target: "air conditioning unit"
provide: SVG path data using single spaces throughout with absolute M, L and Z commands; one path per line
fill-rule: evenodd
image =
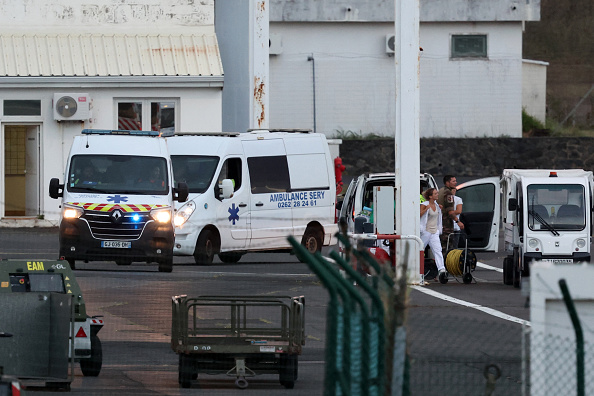
M 278 55 L 282 53 L 283 52 L 281 36 L 280 34 L 270 34 L 269 37 L 269 55 Z
M 387 54 L 394 54 L 395 52 L 395 35 L 386 35 L 385 40 L 385 50 Z
M 54 93 L 53 107 L 54 119 L 58 121 L 78 121 L 87 120 L 91 117 L 90 108 L 90 98 L 88 93 Z

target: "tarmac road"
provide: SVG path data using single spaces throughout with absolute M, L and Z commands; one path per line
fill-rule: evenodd
M 83 377 L 77 363 L 70 395 L 145 394 L 180 395 L 203 390 L 215 395 L 255 394 L 290 395 L 322 395 L 324 383 L 326 332 L 326 316 L 329 298 L 328 293 L 308 267 L 289 254 L 255 253 L 244 256 L 240 262 L 232 265 L 219 263 L 207 267 L 194 265 L 192 258 L 175 257 L 173 273 L 159 273 L 156 265 L 136 263 L 129 266 L 119 266 L 110 262 L 77 263 L 76 277 L 83 289 L 88 314 L 103 315 L 106 324 L 99 334 L 103 347 L 103 367 L 99 377 Z M 306 295 L 306 343 L 299 361 L 299 378 L 293 390 L 284 389 L 278 382 L 278 376 L 266 375 L 248 378 L 249 388 L 238 390 L 230 377 L 201 375 L 191 389 L 180 389 L 177 380 L 177 355 L 170 349 L 171 319 L 171 297 L 180 294 L 194 295 L 217 294 L 274 295 Z M 521 329 L 520 320 L 529 320 L 529 309 L 519 289 L 503 285 L 501 270 L 503 254 L 476 253 L 481 263 L 473 273 L 474 283 L 465 284 L 452 278 L 445 285 L 435 282 L 411 289 L 408 301 L 408 348 L 412 356 L 455 356 L 462 350 L 502 350 L 514 344 L 507 354 L 511 360 L 518 359 Z M 0 257 L 8 259 L 55 259 L 58 251 L 56 229 L 3 229 L 0 235 Z M 439 376 L 437 385 L 443 394 L 460 394 L 454 372 Z M 417 378 L 424 371 L 435 373 L 452 365 L 440 363 L 438 370 L 431 366 L 420 366 L 422 359 L 416 359 Z M 509 367 L 510 386 L 515 386 L 515 363 Z M 42 389 L 25 391 L 24 394 L 55 394 Z M 437 354 L 435 346 L 445 341 L 454 349 L 438 348 L 441 352 Z M 431 394 L 431 392 L 419 391 L 413 394 Z M 429 382 L 422 380 L 421 385 L 425 386 Z M 483 379 L 476 386 L 481 389 Z M 476 338 L 479 333 L 487 338 Z

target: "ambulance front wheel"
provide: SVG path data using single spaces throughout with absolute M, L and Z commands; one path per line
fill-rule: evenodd
M 164 272 L 168 273 L 172 272 L 173 266 L 173 257 L 169 257 L 171 258 L 168 258 L 158 262 L 158 268 L 159 272 Z
M 195 262 L 199 265 L 211 265 L 213 261 L 215 255 L 218 251 L 218 245 L 216 235 L 210 230 L 203 230 L 199 235 L 194 253 Z
M 84 376 L 98 376 L 101 370 L 102 364 L 102 348 L 100 340 L 96 334 L 91 337 L 91 357 L 87 359 L 81 359 L 80 364 L 81 370 Z

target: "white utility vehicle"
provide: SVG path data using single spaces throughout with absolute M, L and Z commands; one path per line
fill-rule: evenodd
M 286 236 L 292 235 L 302 242 L 311 252 L 320 251 L 322 247 L 336 243 L 337 227 L 335 223 L 336 191 L 334 169 L 325 135 L 305 131 L 283 132 L 258 130 L 244 133 L 180 133 L 167 139 L 176 181 L 186 181 L 190 193 L 188 202 L 178 207 L 175 217 L 176 233 L 174 255 L 193 256 L 197 264 L 211 264 L 216 253 L 223 262 L 235 263 L 247 252 L 274 250 L 292 251 Z
M 500 178 L 487 178 L 460 184 L 457 188 L 457 193 L 463 200 L 462 220 L 466 226 L 469 249 L 498 252 L 500 211 L 503 225 L 506 256 L 503 263 L 503 283 L 520 287 L 522 277 L 530 276 L 530 262 L 541 260 L 556 263 L 566 263 L 589 262 L 591 257 L 590 246 L 590 238 L 592 231 L 592 199 L 594 184 L 592 172 L 579 169 L 562 170 L 518 169 L 506 169 Z
M 174 232 L 173 219 L 174 201 L 184 202 L 187 197 L 187 187 L 183 183 L 174 189 L 173 174 L 166 141 L 158 132 L 84 129 L 80 136 L 75 136 L 68 159 L 63 184 L 56 178 L 50 180 L 49 197 L 56 199 L 61 197 L 61 218 L 59 235 L 60 243 L 59 255 L 75 268 L 75 260 L 91 261 L 100 260 L 114 261 L 119 265 L 130 265 L 133 261 L 158 262 L 160 272 L 172 272 Z

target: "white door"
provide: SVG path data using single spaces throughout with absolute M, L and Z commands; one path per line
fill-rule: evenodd
M 293 234 L 292 213 L 292 207 L 295 201 L 295 194 L 290 191 L 290 182 L 286 152 L 282 139 L 271 139 L 267 140 L 244 141 L 243 146 L 247 161 L 250 181 L 251 193 L 250 207 L 251 235 L 250 248 L 255 249 L 269 249 L 289 246 L 287 236 Z
M 498 251 L 499 233 L 500 205 L 500 195 L 499 178 L 495 177 L 490 177 L 471 181 L 458 185 L 456 195 L 463 199 L 463 206 L 461 218 L 465 226 L 468 242 L 468 248 L 479 251 Z

